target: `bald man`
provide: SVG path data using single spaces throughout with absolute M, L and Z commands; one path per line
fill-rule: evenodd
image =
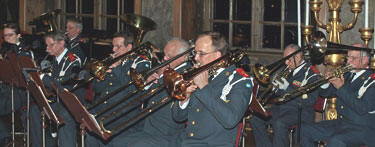
M 308 122 L 313 122 L 314 114 L 313 106 L 316 100 L 318 95 L 317 90 L 312 91 L 312 92 L 299 96 L 292 100 L 284 104 L 280 105 L 272 105 L 270 109 L 272 113 L 272 118 L 266 121 L 257 117 L 253 117 L 249 120 L 253 129 L 253 134 L 255 138 L 257 147 L 267 146 L 274 146 L 281 147 L 288 146 L 288 128 L 292 126 L 297 124 L 298 120 L 298 104 L 301 103 L 302 105 L 302 116 L 301 120 Z M 302 53 L 298 53 L 293 56 L 285 60 L 285 63 L 290 72 L 291 72 L 288 77 L 284 77 L 279 81 L 273 81 L 276 97 L 279 97 L 298 88 L 314 81 L 318 79 L 320 75 L 317 69 L 308 62 L 303 59 Z M 283 58 L 293 53 L 300 48 L 295 44 L 290 44 L 284 49 Z M 266 126 L 270 124 L 274 131 L 273 140 L 270 139 Z

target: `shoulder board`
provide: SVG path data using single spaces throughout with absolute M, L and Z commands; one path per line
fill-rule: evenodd
M 69 60 L 72 61 L 76 60 L 76 58 L 73 53 L 68 53 Z
M 371 78 L 375 80 L 375 73 L 374 73 L 370 75 Z
M 319 72 L 319 71 L 316 67 L 316 66 L 311 65 L 310 67 L 312 71 L 316 74 L 320 73 Z
M 237 73 L 238 73 L 244 77 L 250 77 L 250 76 L 247 72 L 246 74 L 246 70 L 245 72 L 242 68 L 238 68 L 236 69 Z
M 85 40 L 83 38 L 79 38 L 78 41 L 79 42 L 83 43 Z

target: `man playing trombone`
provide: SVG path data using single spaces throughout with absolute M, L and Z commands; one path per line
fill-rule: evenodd
M 117 146 L 140 147 L 169 147 L 175 147 L 175 143 L 179 134 L 181 133 L 185 126 L 185 124 L 180 122 L 180 123 L 173 120 L 171 112 L 172 111 L 171 107 L 172 107 L 176 100 L 171 98 L 165 105 L 158 106 L 157 108 L 153 109 L 152 113 L 147 116 L 144 120 L 144 126 L 142 131 L 134 133 L 122 138 L 119 137 L 112 140 L 111 143 L 113 146 Z M 146 88 L 148 90 L 154 89 L 159 85 L 163 84 L 163 73 L 166 67 L 172 68 L 176 70 L 181 73 L 186 69 L 192 67 L 191 63 L 187 61 L 187 54 L 184 55 L 176 59 L 166 66 L 150 76 L 145 83 L 148 83 L 154 81 L 151 85 L 147 85 Z M 172 58 L 183 53 L 189 49 L 189 46 L 187 42 L 181 39 L 177 38 L 173 38 L 165 44 L 164 53 L 164 61 L 170 60 Z M 145 104 L 147 109 L 169 96 L 166 90 L 164 90 L 152 96 Z
M 139 73 L 148 69 L 151 67 L 151 62 L 141 55 L 137 55 L 134 57 L 128 57 L 124 60 L 120 60 L 116 62 L 109 66 L 109 69 L 106 74 L 107 74 L 104 80 L 95 80 L 93 83 L 93 87 L 95 94 L 94 103 L 101 100 L 97 98 L 101 98 L 104 97 L 123 85 L 128 83 L 131 81 L 130 72 L 130 68 L 135 69 Z M 126 33 L 114 33 L 112 41 L 113 49 L 113 53 L 111 56 L 114 58 L 118 57 L 132 50 L 133 48 L 134 35 L 128 32 Z M 104 103 L 97 106 L 89 111 L 94 114 L 109 106 L 117 101 L 135 89 L 135 85 L 133 85 L 123 90 L 104 102 Z M 101 139 L 95 137 L 88 134 L 85 141 L 87 146 L 93 147 L 96 146 L 104 146 L 107 142 L 100 141 Z M 128 129 L 115 137 L 122 138 L 121 134 L 125 135 L 136 132 L 140 130 L 141 124 L 140 124 Z M 116 126 L 119 122 L 111 123 Z M 131 114 L 126 116 L 131 117 Z M 137 112 L 133 112 L 134 115 Z
M 299 118 L 303 121 L 312 122 L 314 117 L 314 113 L 313 106 L 317 98 L 318 94 L 316 90 L 306 94 L 304 94 L 295 98 L 295 99 L 290 101 L 285 104 L 279 105 L 272 105 L 270 109 L 269 109 L 272 113 L 272 117 L 268 120 L 264 120 L 257 117 L 253 117 L 249 120 L 253 129 L 253 133 L 255 140 L 257 146 L 277 146 L 279 147 L 288 146 L 288 128 L 292 126 L 297 124 L 298 120 L 298 104 L 300 103 L 302 106 L 302 118 Z M 282 96 L 291 91 L 314 81 L 320 77 L 318 70 L 308 62 L 304 60 L 301 51 L 290 58 L 285 60 L 285 64 L 286 64 L 289 71 L 288 77 L 283 77 L 273 82 L 276 96 Z M 300 49 L 296 44 L 290 44 L 285 48 L 283 56 L 285 57 Z M 269 136 L 266 126 L 271 124 L 274 132 L 273 137 L 273 142 L 269 137 Z
M 375 129 L 374 125 L 375 119 L 375 88 L 374 84 L 375 75 L 373 71 L 367 69 L 369 64 L 369 55 L 366 51 L 352 50 L 349 49 L 347 55 L 347 64 L 351 66 L 354 70 L 338 77 L 330 77 L 332 76 L 330 72 L 326 72 L 326 79 L 329 79 L 329 84 L 322 85 L 320 94 L 324 97 L 335 95 L 337 95 L 337 112 L 338 120 L 332 120 L 322 121 L 318 123 L 306 123 L 302 125 L 301 133 L 302 137 L 302 146 L 307 147 L 312 147 L 316 141 L 327 141 L 326 147 L 340 147 L 356 145 L 357 146 L 366 145 L 371 146 L 375 146 L 375 139 L 374 141 Z M 360 44 L 354 44 L 355 47 L 366 47 L 366 45 Z
M 191 86 L 187 88 L 187 94 L 185 100 L 175 104 L 172 111 L 173 117 L 176 121 L 183 122 L 187 121 L 187 125 L 182 135 L 180 144 L 183 146 L 234 146 L 236 139 L 238 129 L 238 125 L 245 113 L 248 107 L 251 98 L 253 83 L 252 79 L 241 69 L 236 69 L 235 65 L 230 65 L 227 67 L 217 67 L 211 70 L 212 75 L 209 75 L 209 69 L 206 69 L 195 77 Z M 200 35 L 196 42 L 195 53 L 196 67 L 203 66 L 227 54 L 227 43 L 224 36 L 217 32 L 207 32 Z

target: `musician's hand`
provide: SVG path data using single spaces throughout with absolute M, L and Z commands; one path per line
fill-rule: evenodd
M 279 79 L 283 81 L 281 82 L 277 80 L 276 80 L 272 82 L 275 87 L 278 87 L 278 89 L 285 90 L 286 90 L 289 85 L 289 83 L 286 79 L 282 77 L 283 78 Z
M 330 84 L 331 82 L 333 86 L 337 89 L 341 88 L 344 84 L 344 77 L 342 76 L 339 78 L 335 77 L 329 80 Z
M 116 67 L 122 63 L 122 61 L 121 60 L 116 62 L 110 66 L 109 65 L 109 69 L 105 72 L 109 73 L 113 70 L 112 69 Z
M 205 87 L 207 84 L 208 86 L 208 76 L 209 78 L 208 74 L 208 70 L 206 70 L 202 72 L 196 76 L 193 80 L 194 84 L 199 88 L 201 89 Z
M 186 95 L 184 100 L 180 102 L 180 106 L 181 106 L 190 99 L 191 93 L 192 93 L 196 90 L 197 86 L 198 85 L 193 84 L 189 86 L 186 90 Z
M 158 82 L 157 78 L 158 80 L 160 76 L 156 73 L 154 73 L 148 77 L 146 81 L 146 83 L 150 83 L 148 82 L 153 81 L 153 83 L 156 83 L 154 84 L 158 83 Z

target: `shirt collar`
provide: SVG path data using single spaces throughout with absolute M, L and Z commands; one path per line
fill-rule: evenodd
M 366 70 L 361 70 L 357 72 L 354 71 L 350 73 L 356 73 L 351 82 L 355 81 L 355 79 L 356 79 L 363 74 Z
M 66 47 L 63 52 L 56 58 L 58 64 L 59 64 L 68 50 Z
M 304 60 L 303 59 L 302 64 L 299 64 L 301 65 L 297 67 L 293 72 L 293 76 L 295 76 L 304 66 L 306 64 Z
M 216 73 L 213 77 L 213 79 L 217 77 L 222 71 L 224 71 L 225 68 L 219 68 L 216 72 Z

